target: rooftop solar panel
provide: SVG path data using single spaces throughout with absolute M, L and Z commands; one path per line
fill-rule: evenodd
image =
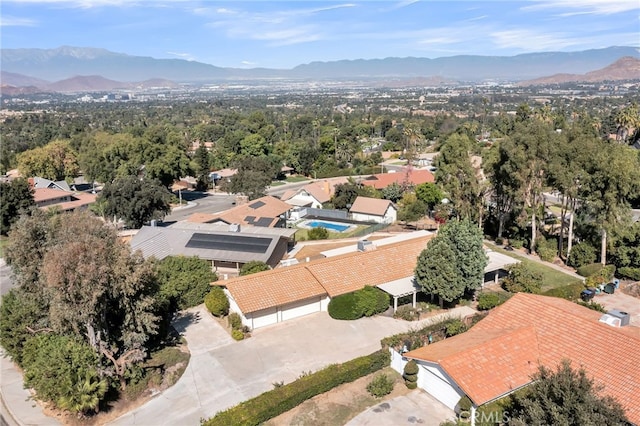
M 243 236 L 231 233 L 229 234 L 214 234 L 194 233 L 185 246 L 189 248 L 194 248 L 215 250 L 232 251 L 264 254 L 268 249 L 272 239 L 268 238 Z
M 256 226 L 263 227 L 269 227 L 273 220 L 273 218 L 263 217 L 252 223 Z
M 255 220 L 256 219 L 255 216 L 246 216 L 244 220 L 248 223 L 252 224 Z
M 253 209 L 257 209 L 265 205 L 265 203 L 261 201 L 257 201 L 252 204 L 249 205 L 249 207 Z

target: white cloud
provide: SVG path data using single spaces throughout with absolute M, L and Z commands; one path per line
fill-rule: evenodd
M 505 49 L 517 49 L 530 52 L 539 51 L 557 50 L 580 44 L 580 42 L 562 33 L 555 33 L 547 32 L 541 33 L 525 29 L 520 29 L 491 32 L 490 36 L 497 47 Z
M 532 4 L 522 7 L 521 10 L 528 11 L 546 10 L 550 9 L 563 10 L 567 9 L 572 10 L 579 9 L 577 13 L 607 15 L 628 12 L 636 10 L 640 10 L 640 2 L 637 0 L 533 0 Z M 571 16 L 574 12 L 560 12 L 559 16 Z
M 175 52 L 167 51 L 166 53 L 170 55 L 174 56 L 190 61 L 194 61 L 196 58 L 192 54 L 188 53 Z
M 36 21 L 26 18 L 22 18 L 6 15 L 2 15 L 0 18 L 0 27 L 19 26 L 33 27 L 37 25 Z
M 243 65 L 251 66 L 258 65 L 256 64 L 258 63 L 249 61 L 243 60 L 245 61 L 241 61 L 242 66 Z

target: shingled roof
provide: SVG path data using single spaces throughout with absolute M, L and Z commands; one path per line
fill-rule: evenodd
M 566 300 L 544 296 L 519 293 L 493 311 L 470 330 L 449 339 L 408 352 L 405 357 L 439 364 L 443 369 L 476 405 L 482 405 L 530 383 L 532 375 L 536 373 L 540 364 L 554 369 L 563 359 L 570 359 L 574 368 L 582 367 L 599 384 L 604 385 L 604 394 L 611 395 L 622 404 L 628 417 L 633 423 L 640 424 L 640 337 L 633 326 L 615 328 L 598 321 L 602 314 Z
M 366 186 L 371 186 L 377 189 L 383 189 L 392 184 L 395 183 L 399 184 L 408 183 L 412 185 L 417 185 L 430 182 L 433 183 L 435 180 L 433 175 L 429 170 L 405 169 L 404 170 L 392 173 L 384 173 L 372 175 L 362 180 L 361 183 Z
M 292 206 L 272 196 L 265 196 L 222 212 L 214 214 L 202 213 L 195 213 L 186 220 L 195 223 L 202 223 L 223 222 L 229 224 L 236 223 L 244 225 L 250 225 L 262 227 L 273 227 L 281 220 L 280 216 L 291 210 Z

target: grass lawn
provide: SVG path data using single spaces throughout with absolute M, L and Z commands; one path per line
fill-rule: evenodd
M 331 230 L 327 230 L 329 235 L 327 239 L 340 239 L 353 237 L 357 232 L 367 227 L 363 225 L 357 225 L 356 228 L 348 232 L 332 232 Z M 308 240 L 308 229 L 304 228 L 298 228 L 298 231 L 296 233 L 296 241 L 303 241 Z M 320 239 L 316 241 L 321 241 Z
M 281 186 L 286 184 L 286 182 L 282 181 L 272 181 L 270 185 L 272 187 L 277 186 Z
M 543 279 L 541 291 L 543 292 L 552 288 L 562 287 L 563 286 L 580 282 L 580 280 L 555 269 L 549 267 L 544 264 L 530 260 L 523 256 L 518 255 L 518 251 L 507 251 L 498 246 L 491 244 L 491 249 L 509 256 L 520 260 L 528 266 L 534 271 L 542 274 Z
M 289 183 L 293 183 L 307 181 L 310 179 L 304 176 L 287 176 L 285 180 Z

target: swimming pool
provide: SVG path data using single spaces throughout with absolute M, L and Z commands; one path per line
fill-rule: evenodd
M 309 221 L 304 224 L 311 228 L 322 227 L 332 231 L 339 232 L 343 232 L 351 227 L 348 225 L 339 224 L 331 222 L 319 221 L 313 220 L 315 221 Z

